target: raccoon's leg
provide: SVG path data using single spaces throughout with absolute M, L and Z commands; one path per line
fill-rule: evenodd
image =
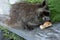
M 24 29 L 31 30 L 33 30 L 33 27 L 27 24 L 29 23 L 22 21 L 25 26 L 24 25 Z
M 35 28 L 39 26 L 39 24 L 37 24 L 29 22 L 24 22 L 23 20 L 24 26 L 25 24 L 25 29 L 29 30 L 33 30 Z
M 27 26 L 21 21 L 19 21 L 10 27 L 20 30 L 21 29 L 22 30 L 27 29 L 25 27 Z

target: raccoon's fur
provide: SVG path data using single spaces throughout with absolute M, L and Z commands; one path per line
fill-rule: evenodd
M 44 22 L 45 21 L 49 21 L 50 20 L 49 15 L 50 17 L 49 13 L 50 15 L 49 10 L 46 0 L 44 0 L 43 3 L 39 4 L 33 4 L 25 2 L 20 3 L 22 2 L 18 3 L 16 3 L 11 6 L 10 15 L 10 20 L 8 22 L 9 25 L 13 25 L 11 27 L 19 29 L 29 29 L 30 30 L 34 28 L 39 26 L 41 23 L 39 20 L 39 18 L 42 18 Z

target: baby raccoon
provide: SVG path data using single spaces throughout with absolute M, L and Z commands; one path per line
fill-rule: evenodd
M 50 16 L 49 10 L 46 0 L 44 0 L 43 3 L 39 4 L 33 4 L 25 2 L 20 3 L 22 2 L 18 3 L 16 3 L 11 6 L 10 13 L 10 19 L 8 21 L 8 25 L 12 25 L 10 26 L 17 29 L 27 29 L 31 30 L 35 28 L 36 27 L 40 27 L 38 26 L 42 23 L 39 21 L 39 18 L 42 18 L 44 22 L 46 21 L 50 21 L 49 15 Z

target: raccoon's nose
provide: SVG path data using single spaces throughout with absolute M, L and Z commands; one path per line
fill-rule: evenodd
M 47 16 L 44 16 L 43 19 L 45 21 L 47 21 L 51 19 Z

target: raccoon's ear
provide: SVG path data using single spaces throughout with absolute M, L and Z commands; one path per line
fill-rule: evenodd
M 43 7 L 47 6 L 47 0 L 44 0 L 41 4 L 42 8 Z
M 45 0 L 41 3 L 41 7 L 44 9 L 50 10 L 49 9 L 47 0 Z

